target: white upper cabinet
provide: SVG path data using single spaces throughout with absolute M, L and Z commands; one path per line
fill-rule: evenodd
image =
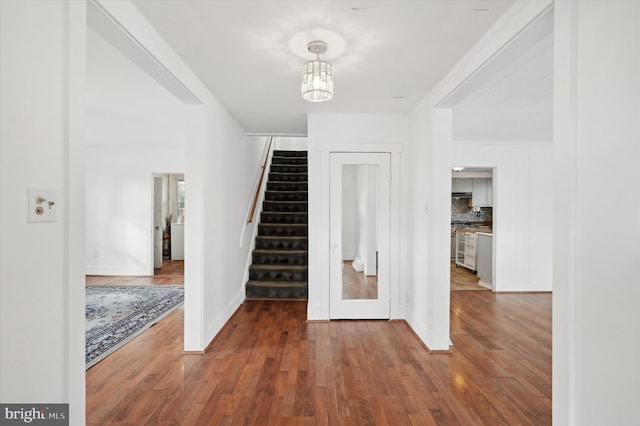
M 472 207 L 482 207 L 486 206 L 486 178 L 472 178 Z
M 472 207 L 493 207 L 493 184 L 491 178 L 452 178 L 452 193 L 472 193 Z
M 492 207 L 493 201 L 493 194 L 492 179 L 482 178 L 472 178 L 472 207 Z
M 473 191 L 472 186 L 472 180 L 474 180 L 475 179 L 467 178 L 453 178 L 452 181 L 452 192 L 465 192 L 470 193 Z

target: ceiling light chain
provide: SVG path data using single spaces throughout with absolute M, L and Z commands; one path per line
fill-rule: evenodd
M 316 54 L 316 59 L 312 61 L 305 63 L 302 68 L 302 81 L 301 92 L 304 99 L 311 102 L 322 102 L 330 100 L 333 96 L 333 67 L 330 63 L 320 60 L 320 54 L 326 52 L 327 48 L 327 44 L 321 41 L 311 41 L 307 47 L 309 52 Z

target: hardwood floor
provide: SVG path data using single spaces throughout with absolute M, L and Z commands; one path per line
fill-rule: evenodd
M 86 277 L 86 284 L 89 285 L 184 285 L 184 261 L 180 260 L 164 260 L 162 269 L 154 270 L 154 276 L 95 276 L 91 275 Z
M 551 424 L 551 294 L 496 294 L 492 292 L 457 291 L 451 293 L 452 354 L 429 354 L 403 322 L 375 321 L 335 321 L 323 323 L 306 323 L 306 302 L 276 301 L 249 301 L 237 311 L 204 356 L 182 354 L 183 310 L 176 311 L 87 372 L 87 424 L 174 425 L 285 425 L 439 425 L 532 425 Z
M 454 291 L 461 290 L 490 290 L 478 284 L 479 279 L 477 275 L 472 272 L 468 269 L 463 267 L 455 267 L 455 261 L 451 261 L 450 266 L 450 290 Z
M 344 261 L 342 270 L 343 288 L 342 299 L 378 299 L 378 285 L 377 276 L 366 276 L 361 272 L 356 272 L 352 265 L 352 261 Z

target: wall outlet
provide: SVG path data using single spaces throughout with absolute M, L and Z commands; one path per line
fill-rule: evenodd
M 43 188 L 30 187 L 28 190 L 28 222 L 52 222 L 57 221 L 58 198 L 56 190 Z

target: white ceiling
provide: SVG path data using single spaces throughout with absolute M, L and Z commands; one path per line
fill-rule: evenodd
M 525 52 L 514 58 L 501 70 L 493 74 L 470 95 L 453 107 L 453 139 L 467 141 L 498 141 L 507 142 L 514 141 L 549 142 L 553 139 L 553 34 L 549 33 Z
M 483 0 L 293 1 L 163 0 L 133 0 L 134 4 L 236 119 L 247 133 L 266 134 L 306 134 L 306 114 L 313 113 L 405 113 L 410 111 L 512 4 L 514 0 Z M 335 73 L 335 96 L 331 101 L 319 104 L 307 103 L 300 96 L 301 65 L 311 57 L 306 50 L 306 42 L 320 37 L 330 45 L 325 58 L 333 62 Z

